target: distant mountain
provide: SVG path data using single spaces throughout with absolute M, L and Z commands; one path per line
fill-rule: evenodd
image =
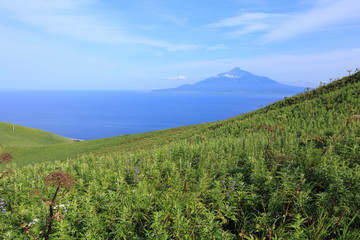
M 302 87 L 291 86 L 279 83 L 273 80 L 266 77 L 255 75 L 249 72 L 242 70 L 239 68 L 235 68 L 230 71 L 225 73 L 221 73 L 216 76 L 205 79 L 192 85 L 188 84 L 173 88 L 157 90 L 155 91 L 166 92 L 223 92 L 236 93 L 234 92 L 243 93 L 298 93 L 302 92 L 306 89 Z

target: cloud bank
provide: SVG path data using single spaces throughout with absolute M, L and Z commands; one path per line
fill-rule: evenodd
M 185 76 L 180 75 L 178 76 L 169 77 L 166 79 L 171 80 L 184 80 L 188 78 Z
M 132 34 L 124 30 L 127 26 L 124 25 L 116 26 L 102 20 L 103 16 L 96 14 L 93 10 L 89 10 L 98 2 L 94 0 L 34 0 L 30 1 L 26 0 L 17 0 L 15 1 L 0 1 L 0 11 L 6 16 L 29 26 L 36 27 L 49 33 L 67 36 L 73 38 L 84 41 L 108 44 L 118 44 L 122 43 L 146 45 L 163 48 L 169 51 L 187 51 L 197 49 L 197 45 L 190 45 L 176 44 L 149 38 Z
M 232 28 L 228 34 L 228 35 L 234 37 L 239 37 L 247 34 L 256 33 L 260 34 L 260 38 L 263 43 L 268 43 L 290 39 L 306 33 L 324 30 L 339 23 L 350 22 L 354 20 L 360 20 L 360 5 L 358 0 L 316 0 L 312 7 L 306 11 L 293 13 L 280 14 L 257 12 L 244 13 L 237 16 L 224 19 L 212 24 L 206 26 L 212 29 Z

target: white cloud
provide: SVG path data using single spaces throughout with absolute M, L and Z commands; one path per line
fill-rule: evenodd
M 188 78 L 185 76 L 180 75 L 178 76 L 169 77 L 166 79 L 171 80 L 184 80 Z
M 275 28 L 278 25 L 286 20 L 288 16 L 284 14 L 273 14 L 256 12 L 254 13 L 244 13 L 238 16 L 225 19 L 213 24 L 207 26 L 213 29 L 224 28 L 230 28 L 232 29 L 228 36 L 237 37 L 248 34 L 259 32 L 263 33 L 268 32 Z
M 225 50 L 229 48 L 225 45 L 223 44 L 217 44 L 219 45 L 211 46 L 210 46 L 205 49 L 213 51 L 220 50 Z
M 319 31 L 326 27 L 339 23 L 345 22 L 349 20 L 360 19 L 360 5 L 358 0 L 337 0 L 333 1 L 325 0 L 317 0 L 315 7 L 306 12 L 301 13 L 292 15 L 290 19 L 277 27 L 263 36 L 265 42 L 269 42 L 291 38 L 308 32 Z
M 197 45 L 181 45 L 167 44 L 166 47 L 167 50 L 170 51 L 189 51 L 198 49 L 202 47 L 203 46 Z
M 99 19 L 101 16 L 94 15 L 94 12 L 89 13 L 89 9 L 94 6 L 91 4 L 96 4 L 96 0 L 34 0 L 30 1 L 26 0 L 17 0 L 15 1 L 0 1 L 0 13 L 8 17 L 34 27 L 39 27 L 50 33 L 64 35 L 81 40 L 109 44 L 127 43 L 147 45 L 164 48 L 170 51 L 192 50 L 198 47 L 194 45 L 184 45 L 171 43 L 140 36 L 134 35 L 125 31 L 120 27 L 116 27 Z
M 255 33 L 261 34 L 260 38 L 262 42 L 266 43 L 288 39 L 310 32 L 321 31 L 336 24 L 342 23 L 356 19 L 360 20 L 360 5 L 358 0 L 318 0 L 313 3 L 312 8 L 302 12 L 282 14 L 264 13 L 259 12 L 249 13 L 244 13 L 234 17 L 223 19 L 216 23 L 207 25 L 212 29 L 227 28 L 231 28 L 229 35 L 237 37 L 248 34 Z
M 208 27 L 213 28 L 231 27 L 244 26 L 250 26 L 260 21 L 266 21 L 274 19 L 282 18 L 284 15 L 280 14 L 273 14 L 257 12 L 253 12 L 255 13 L 244 13 L 238 16 L 224 19 L 214 24 L 209 24 Z

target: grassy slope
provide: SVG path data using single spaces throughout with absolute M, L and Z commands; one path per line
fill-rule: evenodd
M 176 140 L 186 139 L 200 132 L 205 131 L 210 127 L 222 125 L 235 119 L 242 119 L 255 114 L 262 114 L 270 110 L 278 110 L 282 107 L 301 103 L 320 96 L 326 93 L 348 85 L 355 84 L 359 80 L 356 77 L 352 78 L 345 78 L 316 90 L 310 91 L 306 94 L 300 94 L 291 98 L 283 100 L 269 106 L 269 107 L 252 112 L 239 117 L 235 117 L 227 120 L 205 124 L 189 126 L 147 133 L 121 136 L 94 140 L 75 143 L 59 136 L 34 129 L 29 129 L 19 126 L 17 127 L 25 129 L 19 133 L 25 133 L 11 138 L 11 125 L 0 126 L 0 137 L 1 135 L 1 129 L 8 129 L 3 131 L 7 137 L 3 140 L 0 139 L 0 143 L 8 147 L 3 151 L 11 152 L 15 161 L 20 165 L 37 162 L 59 160 L 63 160 L 76 157 L 82 154 L 90 153 L 103 154 L 122 153 L 132 151 L 147 150 L 158 147 Z M 67 144 L 58 144 L 50 146 L 40 146 L 45 144 L 66 143 Z M 25 147 L 23 145 L 30 145 Z M 20 147 L 15 145 L 21 145 Z
M 94 152 L 69 161 L 48 162 L 20 167 L 12 166 L 14 173 L 0 183 L 0 193 L 9 211 L 6 216 L 0 214 L 0 237 L 21 238 L 23 230 L 18 227 L 36 218 L 45 219 L 46 209 L 38 199 L 27 196 L 34 189 L 40 189 L 49 194 L 43 183 L 43 177 L 56 169 L 60 169 L 71 174 L 77 181 L 76 190 L 60 203 L 69 204 L 71 211 L 66 213 L 64 221 L 55 225 L 54 239 L 95 239 L 100 236 L 104 239 L 239 239 L 239 235 L 245 239 L 360 239 L 360 156 L 359 152 L 360 132 L 360 72 L 310 92 L 280 101 L 262 109 L 223 121 L 155 132 L 79 143 L 49 146 L 52 150 L 45 154 L 63 156 L 62 149 L 68 154 Z M 44 222 L 37 223 L 33 231 L 36 235 Z M 33 156 L 47 149 L 35 147 Z
M 70 139 L 48 132 L 36 129 L 13 124 L 0 122 L 0 145 L 7 146 L 24 146 L 45 145 L 56 144 L 61 143 L 72 142 Z
M 15 162 L 19 165 L 25 165 L 30 163 L 47 161 L 64 160 L 74 158 L 82 154 L 91 153 L 100 155 L 109 154 L 118 154 L 128 152 L 133 152 L 152 149 L 172 142 L 172 141 L 190 137 L 192 135 L 197 131 L 198 126 L 187 126 L 178 128 L 146 133 L 121 136 L 109 138 L 77 142 L 73 142 L 61 144 L 55 144 L 48 146 L 38 145 L 40 146 L 12 146 L 6 147 L 4 151 L 10 152 L 13 156 Z

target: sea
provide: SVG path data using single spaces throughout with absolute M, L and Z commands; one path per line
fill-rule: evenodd
M 0 122 L 12 123 L 43 130 L 58 134 L 69 138 L 87 140 L 139 133 L 222 120 L 267 106 L 271 103 L 292 95 L 290 94 L 238 94 L 216 93 L 178 93 L 127 91 L 0 91 Z

